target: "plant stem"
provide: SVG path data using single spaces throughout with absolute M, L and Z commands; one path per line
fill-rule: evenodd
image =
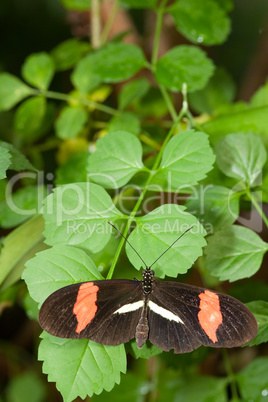
M 162 26 L 163 20 L 163 16 L 165 11 L 165 7 L 167 0 L 162 0 L 161 4 L 160 5 L 157 10 L 157 16 L 155 32 L 153 48 L 151 64 L 152 64 L 152 68 L 154 71 L 156 63 L 157 62 L 159 45 L 161 33 Z
M 267 228 L 268 226 L 268 219 L 264 213 L 262 209 L 256 199 L 252 192 L 251 192 L 249 188 L 246 191 L 246 193 L 250 199 L 255 208 L 262 218 L 266 226 Z
M 100 38 L 101 44 L 102 46 L 105 42 L 106 43 L 110 30 L 112 26 L 119 7 L 118 1 L 114 1 L 112 9 L 108 19 L 104 27 Z
M 101 43 L 100 36 L 101 25 L 100 20 L 100 4 L 99 0 L 91 0 L 91 42 L 93 49 L 97 49 L 99 48 Z
M 225 368 L 229 381 L 230 379 L 230 384 L 232 395 L 232 399 L 239 400 L 238 391 L 237 389 L 235 376 L 233 372 L 231 364 L 226 349 L 222 349 L 222 354 Z
M 167 105 L 168 109 L 173 121 L 176 121 L 177 117 L 177 114 L 172 102 L 171 101 L 170 96 L 165 88 L 161 85 L 159 85 L 159 88 L 165 101 Z

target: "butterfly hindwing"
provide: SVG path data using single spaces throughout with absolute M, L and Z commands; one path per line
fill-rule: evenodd
M 134 337 L 137 324 L 139 319 L 141 306 L 125 314 L 120 313 L 115 313 L 120 307 L 142 301 L 143 297 L 141 282 L 128 280 L 122 280 L 104 280 L 80 283 L 64 287 L 55 292 L 46 299 L 41 308 L 39 315 L 39 321 L 42 328 L 53 335 L 60 337 L 78 339 L 84 338 L 93 340 L 100 343 L 110 345 L 116 345 L 127 342 Z
M 149 310 L 149 340 L 157 346 L 166 351 L 173 349 L 175 353 L 183 353 L 191 351 L 202 345 L 214 347 L 231 347 L 240 346 L 251 340 L 257 334 L 257 324 L 254 316 L 245 305 L 230 296 L 201 288 L 174 282 L 155 282 L 150 297 L 149 307 L 152 302 L 161 309 L 154 308 Z

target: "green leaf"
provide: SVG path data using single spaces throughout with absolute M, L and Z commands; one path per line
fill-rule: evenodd
M 6 392 L 7 401 L 18 402 L 41 402 L 46 400 L 46 389 L 44 384 L 36 373 L 28 371 L 24 371 L 15 377 L 12 378 L 7 387 L 5 392 Z
M 205 45 L 214 45 L 223 43 L 227 38 L 227 37 L 230 32 L 230 21 L 223 9 L 213 0 L 202 0 L 202 6 L 201 8 L 199 0 L 177 0 L 168 10 L 174 18 L 175 24 L 179 32 L 189 40 L 196 44 L 201 43 Z
M 55 69 L 53 60 L 50 55 L 44 52 L 29 55 L 22 66 L 22 75 L 25 80 L 30 84 L 40 89 L 44 90 L 48 88 L 54 75 L 54 71 Z
M 26 282 L 30 295 L 36 302 L 41 303 L 52 293 L 61 288 L 72 284 L 86 281 L 103 279 L 102 275 L 100 274 L 91 258 L 86 253 L 86 252 L 76 247 L 64 245 L 58 245 L 39 253 L 25 264 L 26 268 L 23 273 L 22 278 Z
M 90 341 L 82 339 L 78 340 L 63 339 L 55 337 L 43 332 L 42 337 L 43 339 L 40 344 L 39 349 L 38 359 L 44 361 L 43 366 L 43 372 L 48 375 L 48 380 L 56 382 L 57 389 L 61 392 L 65 402 L 70 402 L 79 396 L 83 399 L 88 395 L 91 396 L 95 393 L 99 395 L 103 390 L 110 391 L 116 383 L 119 384 L 121 372 L 126 373 L 126 357 L 124 345 L 116 346 L 106 346 Z
M 187 83 L 187 89 L 189 92 L 199 90 L 205 87 L 214 70 L 213 62 L 206 56 L 205 52 L 194 46 L 182 45 L 173 48 L 166 53 L 163 57 L 158 60 L 156 67 L 155 77 L 157 82 L 167 88 L 173 91 L 181 91 L 183 83 Z
M 233 80 L 229 74 L 225 70 L 221 68 L 217 68 L 215 73 L 209 81 L 207 85 L 204 89 L 189 94 L 189 100 L 191 107 L 199 114 L 203 113 L 207 113 L 212 114 L 215 110 L 219 109 L 223 106 L 233 101 L 235 96 L 235 84 Z
M 72 68 L 81 58 L 84 54 L 90 50 L 90 45 L 86 42 L 80 41 L 75 38 L 69 39 L 61 43 L 54 48 L 51 52 L 51 57 L 53 58 L 56 70 L 63 71 Z
M 85 11 L 89 10 L 90 6 L 90 0 L 60 0 L 61 2 L 67 9 L 79 11 Z
M 265 85 L 261 86 L 254 94 L 250 100 L 250 105 L 253 107 L 268 106 L 268 81 L 266 81 Z
M 12 157 L 8 149 L 2 146 L 1 142 L 0 145 L 0 179 L 3 179 L 7 177 L 6 174 L 6 172 L 9 167 L 11 163 L 11 159 Z
M 88 178 L 88 174 L 87 169 L 89 153 L 88 151 L 86 152 L 82 152 L 76 153 L 70 156 L 70 157 L 65 164 L 60 166 L 56 171 L 56 176 L 55 183 L 58 185 L 67 184 L 71 183 L 86 182 Z
M 160 167 L 159 173 L 164 174 L 168 182 L 174 188 L 189 186 L 197 184 L 200 180 L 206 177 L 206 173 L 212 169 L 212 165 L 215 161 L 215 157 L 209 144 L 208 137 L 207 135 L 201 132 L 196 132 L 193 130 L 187 130 L 175 135 L 168 143 L 164 150 Z
M 0 203 L 0 226 L 3 228 L 11 228 L 16 226 L 20 224 L 30 217 L 37 214 L 41 207 L 43 198 L 47 195 L 46 192 L 46 188 L 43 186 L 32 186 L 30 185 L 26 187 L 18 190 L 13 194 L 9 193 L 11 192 L 6 193 L 6 199 Z
M 148 8 L 155 9 L 157 5 L 157 0 L 121 0 L 121 2 L 128 5 L 132 8 Z
M 264 402 L 267 400 L 268 384 L 268 378 L 267 374 L 268 370 L 268 357 L 259 357 L 253 361 L 245 368 L 236 375 L 236 379 L 238 382 L 240 392 L 242 397 L 244 401 Z
M 11 160 L 11 164 L 9 167 L 9 169 L 17 171 L 26 170 L 31 170 L 36 171 L 36 169 L 26 158 L 22 153 L 11 144 L 3 141 L 0 141 L 0 147 L 2 148 L 6 148 L 9 152 L 10 153 L 12 158 Z
M 73 138 L 77 136 L 80 132 L 87 120 L 87 113 L 82 107 L 78 106 L 74 107 L 70 106 L 66 106 L 61 112 L 55 124 L 56 133 L 59 138 L 64 139 Z
M 211 234 L 220 229 L 224 226 L 233 224 L 236 220 L 239 214 L 239 200 L 230 189 L 222 186 L 207 185 L 207 186 L 198 187 L 194 192 L 187 200 L 186 205 L 188 212 L 196 216 L 205 228 L 208 234 Z
M 0 73 L 0 111 L 9 110 L 19 102 L 25 98 L 32 94 L 32 89 L 26 85 L 20 80 L 16 77 L 8 73 Z
M 166 204 L 155 209 L 146 215 L 135 219 L 137 225 L 129 237 L 129 241 L 134 248 L 139 252 L 146 263 L 149 267 L 165 251 L 184 233 L 186 234 L 179 240 L 172 247 L 153 267 L 157 277 L 163 278 L 165 276 L 177 277 L 178 274 L 182 274 L 187 272 L 194 262 L 202 253 L 202 247 L 206 245 L 204 237 L 206 233 L 204 229 L 197 219 L 192 215 L 184 211 L 185 207 L 172 204 Z M 141 266 L 141 261 L 127 243 L 126 248 L 127 256 L 135 268 L 139 270 Z M 192 226 L 191 230 L 186 233 L 184 232 Z
M 48 247 L 43 242 L 44 238 L 42 233 L 44 229 L 44 222 L 42 216 L 37 215 L 27 221 L 14 230 L 5 237 L 1 245 L 0 263 L 1 267 L 0 276 L 1 291 L 19 280 L 24 269 L 25 262 L 34 256 L 38 252 Z
M 261 106 L 263 107 L 245 108 L 244 106 L 242 110 L 227 111 L 227 113 L 223 115 L 213 118 L 201 126 L 204 130 L 204 131 L 210 135 L 210 139 L 213 144 L 223 136 L 230 133 L 241 132 L 246 132 L 250 131 L 255 133 L 268 135 L 268 106 Z
M 124 109 L 136 101 L 144 96 L 148 91 L 150 87 L 150 84 L 148 80 L 144 78 L 137 78 L 139 79 L 132 80 L 124 85 L 120 93 L 118 98 L 119 106 L 120 109 Z
M 234 134 L 230 134 L 220 139 L 216 145 L 215 150 L 217 158 L 217 163 L 222 172 L 229 177 L 237 178 L 246 182 L 249 186 L 253 186 L 260 175 L 267 158 L 267 153 L 261 139 L 257 136 L 251 133 L 236 133 Z
M 46 223 L 44 234 L 46 238 L 46 243 L 50 245 L 62 244 L 77 245 L 87 248 L 92 252 L 98 252 L 106 245 L 109 240 L 111 233 L 110 225 L 107 224 L 107 220 L 112 222 L 125 216 L 114 206 L 111 198 L 103 188 L 93 183 L 71 183 L 54 189 L 54 192 L 48 196 L 44 202 L 44 218 Z
M 127 131 L 136 135 L 139 134 L 140 130 L 140 122 L 136 114 L 135 114 L 131 112 L 124 112 L 116 116 L 111 119 L 108 125 L 108 132 L 113 133 L 111 132 L 122 131 Z
M 135 359 L 141 358 L 145 359 L 149 359 L 150 357 L 155 356 L 162 353 L 163 351 L 156 346 L 147 341 L 140 350 L 137 345 L 136 339 L 132 339 L 131 341 L 126 344 L 126 352 L 131 354 Z
M 193 378 L 188 380 L 182 388 L 177 392 L 175 397 L 174 402 L 180 402 L 182 401 L 186 402 L 191 401 L 206 402 L 212 401 L 223 402 L 227 402 L 227 394 L 226 387 L 228 383 L 227 378 L 220 378 L 205 376 L 196 376 Z
M 46 112 L 47 103 L 45 98 L 41 96 L 37 96 L 26 100 L 22 103 L 19 106 L 16 110 L 14 120 L 14 128 L 21 137 L 27 141 L 31 141 L 38 137 L 40 129 L 42 126 Z
M 250 277 L 256 273 L 260 267 L 263 257 L 263 256 L 268 249 L 268 244 L 262 241 L 260 237 L 254 232 L 246 227 L 238 226 L 225 226 L 222 230 L 218 231 L 212 236 L 208 238 L 208 245 L 205 250 L 207 267 L 213 276 L 218 277 L 221 281 L 228 280 L 231 282 L 244 278 Z
M 89 157 L 88 166 L 89 178 L 106 188 L 120 188 L 129 181 L 134 174 L 143 169 L 142 156 L 142 147 L 139 139 L 132 134 L 126 131 L 118 131 L 107 135 L 97 141 L 97 150 Z
M 146 61 L 142 52 L 138 46 L 122 43 L 109 43 L 109 44 L 93 53 L 89 54 L 79 62 L 71 78 L 75 87 L 83 93 L 86 93 L 98 85 L 102 82 L 109 83 L 114 83 L 123 81 L 131 77 L 135 74 L 142 68 L 145 66 Z
M 24 296 L 23 299 L 23 307 L 29 319 L 38 321 L 39 310 L 38 307 L 38 303 L 33 300 L 30 295 L 28 291 Z
M 234 7 L 233 0 L 215 0 L 216 2 L 217 3 L 218 3 L 221 8 L 227 12 L 228 12 L 232 11 Z
M 167 104 L 166 103 L 159 89 L 155 87 L 151 87 L 145 94 L 142 98 L 138 99 L 134 104 L 134 108 L 137 114 L 138 114 L 145 117 L 150 116 L 160 119 L 165 116 L 168 112 Z M 155 132 L 155 127 L 154 130 Z
M 247 302 L 247 307 L 251 310 L 254 315 L 255 316 L 258 323 L 258 333 L 256 337 L 249 343 L 249 347 L 250 346 L 258 345 L 262 343 L 268 342 L 268 303 L 267 301 L 257 300 L 259 301 L 255 301 L 248 303 Z

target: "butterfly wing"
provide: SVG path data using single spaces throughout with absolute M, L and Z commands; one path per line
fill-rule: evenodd
M 79 283 L 64 287 L 53 293 L 46 299 L 41 308 L 39 314 L 39 323 L 43 329 L 53 335 L 64 338 L 82 339 L 83 338 L 90 339 L 105 345 L 116 345 L 127 342 L 134 337 L 137 324 L 139 319 L 141 307 L 135 309 L 127 312 L 118 314 L 116 312 L 120 307 L 143 300 L 143 295 L 141 282 L 128 280 L 102 280 L 98 281 Z
M 232 297 L 227 295 L 201 288 L 174 282 L 154 282 L 149 304 L 149 340 L 155 345 L 166 351 L 174 348 L 174 353 L 183 353 L 192 351 L 201 345 L 216 347 L 223 347 L 227 348 L 240 346 L 248 342 L 256 336 L 258 329 L 257 323 L 255 317 L 245 305 Z

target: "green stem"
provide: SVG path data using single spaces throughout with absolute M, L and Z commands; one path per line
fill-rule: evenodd
M 114 22 L 115 17 L 119 8 L 119 6 L 118 1 L 114 1 L 111 12 L 105 25 L 100 38 L 101 44 L 102 46 L 107 41 L 110 30 Z
M 250 190 L 251 189 L 247 189 L 246 192 L 246 193 L 259 214 L 262 218 L 266 226 L 267 228 L 268 226 L 268 219 L 264 213 L 262 209 L 254 196 Z
M 101 43 L 100 38 L 101 23 L 100 22 L 100 1 L 98 0 L 91 0 L 91 42 L 93 49 L 97 49 L 99 48 Z
M 124 230 L 123 234 L 126 238 L 129 229 L 142 202 L 153 178 L 160 164 L 163 152 L 169 140 L 173 134 L 180 120 L 185 114 L 185 110 L 182 109 L 176 120 L 173 124 L 163 144 L 159 153 L 158 154 L 152 169 L 148 178 L 146 182 L 143 190 L 133 210 L 128 218 L 128 220 Z M 125 239 L 122 237 L 114 257 L 113 262 L 107 275 L 107 279 L 111 279 L 113 275 L 114 271 L 116 265 L 124 244 Z
M 157 10 L 157 16 L 155 32 L 154 41 L 153 47 L 152 58 L 151 62 L 153 70 L 155 69 L 156 61 L 157 63 L 159 45 L 161 34 L 162 25 L 163 21 L 163 17 L 165 10 L 165 6 L 167 2 L 167 0 L 162 0 L 161 4 L 160 5 Z
M 234 374 L 232 368 L 226 349 L 222 349 L 222 354 L 225 368 L 228 378 L 230 382 L 230 386 L 232 395 L 232 398 L 236 400 L 240 399 L 238 395 L 238 392 L 236 383 L 236 379 Z
M 159 88 L 165 101 L 168 108 L 168 109 L 173 121 L 176 121 L 177 117 L 177 114 L 172 102 L 170 98 L 170 96 L 165 88 L 161 85 L 159 85 Z

